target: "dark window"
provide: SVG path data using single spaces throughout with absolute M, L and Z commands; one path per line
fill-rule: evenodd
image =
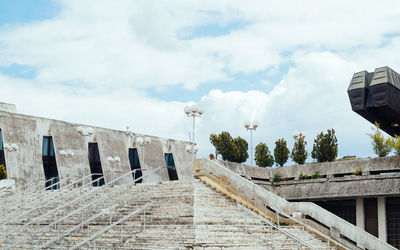
M 356 226 L 356 201 L 354 200 L 330 200 L 328 201 L 317 201 L 313 202 L 325 209 L 334 214 L 351 223 Z
M 400 197 L 393 197 L 391 198 L 386 198 L 386 206 L 387 228 L 387 240 L 389 244 L 399 249 L 400 247 Z
M 134 181 L 135 179 L 135 183 L 142 183 L 142 179 L 136 180 L 141 177 L 142 177 L 142 173 L 139 159 L 138 152 L 136 148 L 130 148 L 129 151 L 129 159 L 131 170 L 136 170 L 136 172 L 134 173 L 132 173 Z
M 0 128 L 0 164 L 1 166 L 2 164 L 7 172 L 6 165 L 4 151 L 3 143 L 2 132 Z
M 89 143 L 88 152 L 89 150 L 88 155 L 91 173 L 92 175 L 93 186 L 101 186 L 105 184 L 103 174 L 100 157 L 97 143 Z
M 375 236 L 376 237 L 378 237 L 378 220 L 377 203 L 377 199 L 375 198 L 367 198 L 369 199 L 364 199 L 365 223 L 365 231 Z
M 168 171 L 169 179 L 172 180 L 178 180 L 178 177 L 177 172 L 175 166 L 173 155 L 172 153 L 165 153 L 165 160 Z
M 53 140 L 51 136 L 44 136 L 43 139 L 42 158 L 44 170 L 46 181 L 46 189 L 58 189 L 60 188 L 59 183 L 59 177 L 54 150 Z

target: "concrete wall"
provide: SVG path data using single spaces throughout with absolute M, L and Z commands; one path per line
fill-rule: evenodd
M 236 163 L 222 161 L 218 161 L 229 169 L 242 176 L 287 199 L 292 200 L 341 199 L 348 199 L 360 197 L 373 197 L 385 195 L 388 196 L 395 196 L 400 195 L 400 156 L 394 156 L 392 157 L 376 158 L 334 162 L 320 163 L 316 163 L 276 168 L 262 168 Z M 324 178 L 299 180 L 300 173 L 311 175 L 317 171 Z M 272 179 L 275 174 L 280 174 L 282 181 L 273 183 Z M 352 174 L 358 169 L 362 169 L 362 175 L 358 176 Z
M 16 146 L 16 151 L 11 147 L 5 150 L 5 157 L 8 175 L 8 179 L 13 179 L 20 183 L 26 183 L 32 181 L 45 180 L 42 159 L 42 150 L 43 136 L 52 136 L 53 140 L 58 171 L 61 179 L 69 177 L 75 180 L 90 174 L 88 155 L 88 142 L 97 142 L 104 176 L 106 182 L 110 181 L 113 175 L 115 178 L 131 171 L 128 155 L 129 148 L 137 148 L 141 167 L 146 173 L 163 166 L 162 170 L 144 176 L 143 181 L 148 183 L 169 180 L 164 158 L 164 153 L 172 153 L 173 155 L 179 179 L 192 179 L 191 166 L 191 154 L 183 150 L 191 142 L 180 141 L 123 131 L 114 130 L 78 124 L 2 111 L 0 111 L 0 128 L 3 134 L 3 144 Z M 137 137 L 148 137 L 152 138 L 151 144 L 146 146 L 140 146 L 135 143 Z M 83 135 L 78 132 L 78 128 L 86 129 L 90 127 L 95 131 L 93 135 Z M 73 157 L 60 154 L 63 150 L 73 151 Z M 108 162 L 108 156 L 120 158 L 120 162 Z M 124 182 L 133 182 L 133 178 L 124 178 Z

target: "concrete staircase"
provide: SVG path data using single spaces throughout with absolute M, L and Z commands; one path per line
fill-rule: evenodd
M 51 202 L 39 212 L 32 214 L 30 218 L 21 218 L 0 229 L 0 245 L 4 250 L 6 246 L 4 237 L 6 232 L 16 231 L 8 236 L 9 245 L 17 242 L 33 234 L 28 240 L 12 247 L 12 249 L 22 249 L 35 248 L 79 224 L 82 220 L 82 216 L 86 218 L 96 214 L 113 205 L 118 204 L 111 215 L 107 213 L 73 231 L 61 239 L 49 245 L 46 249 L 68 249 L 109 225 L 110 221 L 114 221 L 153 201 L 153 206 L 145 210 L 145 216 L 141 213 L 137 214 L 106 232 L 96 239 L 81 247 L 81 249 L 89 249 L 95 246 L 100 249 L 205 249 L 295 249 L 311 249 L 300 246 L 296 240 L 281 231 L 282 230 L 305 241 L 316 249 L 332 249 L 324 242 L 297 226 L 280 226 L 279 230 L 273 228 L 259 218 L 248 213 L 242 209 L 233 201 L 197 180 L 191 181 L 176 181 L 153 184 L 124 185 L 111 187 L 92 187 L 59 191 L 55 190 L 43 192 L 43 199 L 60 196 L 63 191 L 63 203 Z M 94 205 L 73 216 L 68 217 L 57 225 L 39 233 L 38 232 L 49 224 L 92 201 Z M 82 194 L 96 190 L 83 201 L 71 203 L 66 210 L 62 209 L 53 214 L 46 216 L 40 216 L 62 204 L 72 201 Z M 30 220 L 37 220 L 32 226 L 20 231 L 21 225 Z M 12 218 L 18 215 L 17 210 L 8 209 L 7 218 Z

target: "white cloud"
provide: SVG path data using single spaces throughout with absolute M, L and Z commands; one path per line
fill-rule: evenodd
M 25 113 L 120 129 L 130 126 L 135 131 L 187 140 L 187 131 L 191 130 L 190 120 L 185 118 L 182 111 L 185 103 L 161 100 L 146 93 L 149 88 L 164 89 L 173 86 L 197 91 L 206 83 L 215 83 L 215 89 L 196 100 L 207 110 L 197 125 L 202 157 L 213 151 L 208 139 L 209 133 L 227 130 L 234 136 L 250 137 L 241 124 L 247 119 L 256 119 L 262 122 L 255 134 L 255 142 L 267 141 L 271 151 L 276 139 L 283 137 L 292 143 L 291 134 L 296 130 L 308 132 L 309 152 L 315 135 L 323 129 L 335 128 L 339 139 L 341 155 L 354 154 L 365 156 L 371 153 L 368 137 L 369 123 L 350 111 L 346 90 L 353 73 L 365 69 L 370 70 L 386 64 L 399 72 L 400 64 L 396 53 L 400 48 L 400 10 L 398 1 L 304 1 L 300 3 L 281 1 L 163 1 L 156 4 L 149 1 L 94 1 L 62 0 L 60 15 L 48 20 L 15 26 L 0 27 L 0 67 L 18 64 L 37 70 L 35 79 L 25 80 L 0 74 L 0 100 L 18 104 L 19 110 Z M 260 71 L 267 71 L 267 77 L 285 73 L 281 80 L 258 79 L 257 83 L 275 83 L 269 92 L 262 91 L 266 86 L 262 85 L 256 90 L 221 91 L 219 83 L 234 81 L 237 74 L 251 75 Z M 224 26 L 229 31 L 221 35 L 195 37 L 196 27 Z M 290 65 L 288 72 L 279 72 L 283 64 Z M 245 23 L 238 28 L 229 26 L 236 22 Z M 185 40 L 179 39 L 186 34 L 192 35 Z

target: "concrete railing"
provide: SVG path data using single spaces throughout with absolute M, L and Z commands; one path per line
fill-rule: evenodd
M 298 180 L 300 175 L 301 174 L 310 176 L 317 171 L 321 175 L 332 179 L 338 177 L 349 176 L 360 177 L 354 174 L 359 170 L 358 174 L 363 176 L 368 175 L 376 175 L 392 173 L 400 173 L 400 156 L 391 156 L 389 157 L 383 157 L 349 160 L 318 163 L 310 163 L 301 165 L 278 167 L 280 168 L 263 168 L 246 165 L 244 164 L 217 160 L 220 164 L 237 173 L 248 178 L 259 178 L 267 180 L 267 179 L 272 180 L 275 174 L 279 174 L 283 179 L 294 180 Z
M 394 247 L 359 228 L 311 202 L 290 202 L 284 199 L 244 178 L 218 163 L 218 161 L 213 161 L 206 159 L 200 159 L 195 161 L 194 175 L 207 174 L 219 179 L 223 178 L 227 185 L 236 190 L 248 200 L 261 209 L 269 207 L 276 211 L 283 213 L 291 214 L 299 212 L 303 215 L 311 218 L 329 228 L 331 237 L 336 240 L 354 249 L 360 246 L 370 249 L 395 249 Z M 358 245 L 349 245 L 350 241 L 345 240 L 344 236 Z

